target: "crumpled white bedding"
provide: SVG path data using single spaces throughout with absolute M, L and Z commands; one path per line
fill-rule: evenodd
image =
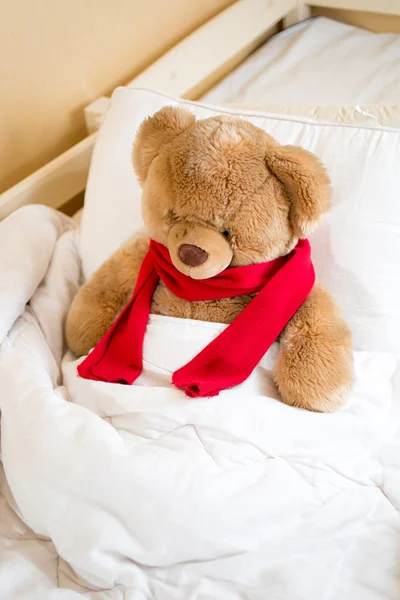
M 220 105 L 230 103 L 243 105 L 268 104 L 321 105 L 398 104 L 400 99 L 400 87 L 398 69 L 400 58 L 400 35 L 395 33 L 375 33 L 323 17 L 316 17 L 300 23 L 275 35 L 201 98 L 204 103 Z
M 393 354 L 356 353 L 356 387 L 344 409 L 332 415 L 314 414 L 281 404 L 269 374 L 277 348 L 273 347 L 246 384 L 211 399 L 190 400 L 170 385 L 170 372 L 187 360 L 220 331 L 222 326 L 153 316 L 148 327 L 144 350 L 145 372 L 132 388 L 78 379 L 75 360 L 64 348 L 61 331 L 69 303 L 79 286 L 80 264 L 77 231 L 72 221 L 45 207 L 26 207 L 0 224 L 0 252 L 8 247 L 9 262 L 0 268 L 0 385 L 2 461 L 0 507 L 0 600 L 69 600 L 88 598 L 95 600 L 242 600 L 396 600 L 400 592 L 400 357 Z

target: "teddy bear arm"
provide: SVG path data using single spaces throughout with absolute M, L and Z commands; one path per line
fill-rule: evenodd
M 353 380 L 352 340 L 350 332 L 335 302 L 327 290 L 317 282 L 309 296 L 286 327 L 280 338 L 280 348 L 274 372 L 275 379 L 284 402 L 288 404 L 319 412 L 327 412 L 332 411 L 342 404 L 347 392 L 351 389 Z
M 142 261 L 148 250 L 149 240 L 147 236 L 141 236 L 130 241 L 115 252 L 91 277 L 79 290 L 70 307 L 67 317 L 65 330 L 67 345 L 78 356 L 86 354 L 93 348 L 106 332 L 132 295 Z

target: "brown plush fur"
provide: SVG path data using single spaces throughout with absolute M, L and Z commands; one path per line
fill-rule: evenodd
M 222 116 L 196 121 L 193 114 L 169 106 L 143 122 L 134 145 L 133 162 L 143 189 L 143 213 L 148 236 L 168 246 L 175 267 L 196 279 L 211 277 L 227 267 L 267 261 L 289 253 L 300 238 L 307 235 L 330 205 L 330 183 L 324 168 L 314 155 L 298 147 L 280 145 L 264 132 L 246 121 Z M 351 386 L 353 374 L 351 335 L 338 309 L 327 291 L 318 284 L 279 337 L 281 346 L 274 373 L 283 402 L 315 411 L 329 411 L 339 407 Z M 68 346 L 78 355 L 86 354 L 105 333 L 132 293 L 140 265 L 148 246 L 148 237 L 137 237 L 116 252 L 81 289 L 73 302 L 67 319 L 66 332 Z M 156 314 L 226 323 L 230 323 L 251 300 L 250 296 L 207 302 L 188 302 L 175 297 L 161 282 L 153 297 L 152 312 Z

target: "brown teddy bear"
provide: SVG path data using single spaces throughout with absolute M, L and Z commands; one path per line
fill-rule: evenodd
M 264 263 L 289 255 L 300 239 L 307 236 L 330 206 L 330 181 L 323 166 L 313 154 L 296 146 L 282 146 L 262 130 L 241 119 L 219 116 L 197 121 L 194 115 L 182 109 L 166 107 L 142 123 L 133 147 L 133 165 L 143 189 L 142 204 L 147 235 L 136 236 L 112 255 L 79 291 L 70 308 L 66 324 L 66 337 L 69 348 L 77 355 L 84 355 L 99 342 L 131 297 L 143 259 L 148 251 L 150 238 L 167 247 L 174 265 L 182 273 L 197 280 L 213 277 L 228 268 Z M 341 405 L 352 384 L 353 371 L 351 334 L 332 297 L 318 282 L 279 336 L 280 348 L 274 371 L 274 377 L 283 401 L 288 404 L 316 411 L 331 411 Z M 204 301 L 189 301 L 178 298 L 160 281 L 153 295 L 150 311 L 154 314 L 231 324 L 252 300 L 254 294 Z

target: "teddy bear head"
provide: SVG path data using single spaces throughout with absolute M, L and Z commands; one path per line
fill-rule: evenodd
M 214 276 L 229 266 L 239 266 L 268 261 L 289 253 L 300 238 L 306 237 L 330 206 L 330 181 L 323 166 L 313 154 L 297 146 L 283 146 L 262 130 L 243 119 L 221 116 L 196 121 L 194 114 L 179 108 L 165 107 L 143 122 L 138 132 L 133 149 L 133 164 L 143 190 L 142 205 L 144 221 L 149 235 L 156 241 L 168 247 L 172 262 L 179 271 L 195 279 L 204 279 Z

